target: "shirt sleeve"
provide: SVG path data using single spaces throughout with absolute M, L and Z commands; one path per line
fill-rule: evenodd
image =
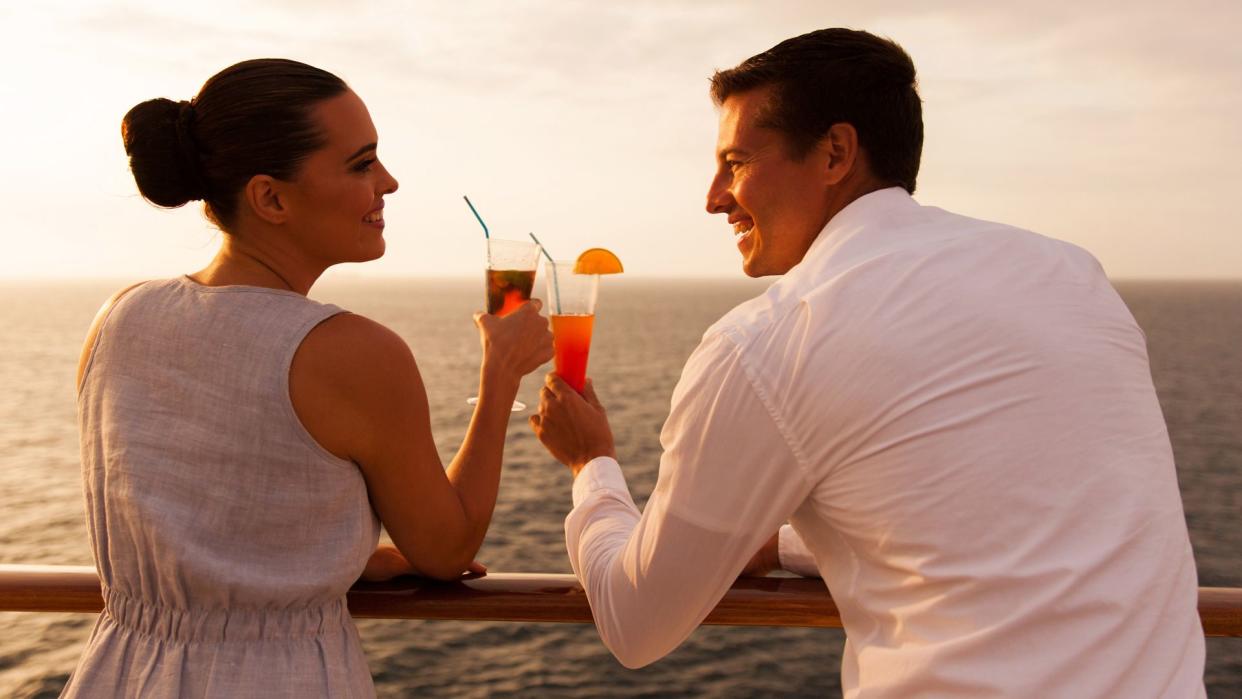
M 658 660 L 684 641 L 721 599 L 751 557 L 811 491 L 804 469 L 773 405 L 733 341 L 720 334 L 705 339 L 691 357 L 674 392 L 671 411 L 661 435 L 663 450 L 657 483 L 643 513 L 636 508 L 617 462 L 609 458 L 594 459 L 580 471 L 573 488 L 575 506 L 565 521 L 566 541 L 571 565 L 585 589 L 601 639 L 623 665 L 634 669 Z

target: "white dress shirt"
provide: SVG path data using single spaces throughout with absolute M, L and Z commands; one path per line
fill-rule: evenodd
M 1203 697 L 1204 639 L 1197 613 L 1197 580 L 1165 426 L 1150 377 L 1144 336 L 1093 257 L 1075 246 L 1014 228 L 924 207 L 896 187 L 862 196 L 831 219 L 801 262 L 760 296 L 735 308 L 709 329 L 683 370 L 664 429 L 658 483 L 640 515 L 615 460 L 598 458 L 582 469 L 573 486 L 574 508 L 565 522 L 569 558 L 586 590 L 602 640 L 625 666 L 638 667 L 659 659 L 682 642 L 716 604 L 758 547 L 788 519 L 799 536 L 781 536 L 786 563 L 796 569 L 799 549 L 823 577 L 838 604 L 847 635 L 841 678 L 845 697 Z

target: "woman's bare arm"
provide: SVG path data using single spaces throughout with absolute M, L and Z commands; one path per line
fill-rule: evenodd
M 552 358 L 551 336 L 534 300 L 504 319 L 484 315 L 478 318 L 484 354 L 477 405 L 459 454 L 445 471 L 434 444 L 424 383 L 408 346 L 392 330 L 358 315 L 345 314 L 330 318 L 310 333 L 297 352 L 290 373 L 290 394 L 297 414 L 312 436 L 330 452 L 358 464 L 366 480 L 371 501 L 398 549 L 420 573 L 443 579 L 456 578 L 470 564 L 484 538 L 494 508 L 511 405 L 521 377 Z

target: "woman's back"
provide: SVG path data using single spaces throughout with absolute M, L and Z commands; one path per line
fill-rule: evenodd
M 476 314 L 483 355 L 477 404 L 461 447 L 446 470 L 435 445 L 426 393 L 412 353 L 400 336 L 376 322 L 304 298 L 323 271 L 336 264 L 377 259 L 385 250 L 384 198 L 399 186 L 378 158 L 378 132 L 363 102 L 338 76 L 300 62 L 272 58 L 243 61 L 214 74 L 191 100 L 150 99 L 133 106 L 122 120 L 122 137 L 139 192 L 151 204 L 174 209 L 196 200 L 223 234 L 215 259 L 192 276 L 148 283 L 114 297 L 93 321 L 79 367 L 79 408 L 88 526 L 106 603 L 66 696 L 371 696 L 374 691 L 344 595 L 360 574 L 378 580 L 415 572 L 448 581 L 483 567 L 473 560 L 487 532 L 496 499 L 511 407 L 521 379 L 553 357 L 552 336 L 535 300 L 502 318 Z M 395 545 L 376 548 L 380 518 Z
M 245 286 L 206 287 L 184 277 L 147 283 L 122 296 L 101 326 L 80 388 L 79 407 L 88 526 L 107 601 L 84 659 L 65 693 L 242 695 L 370 695 L 372 683 L 343 599 L 377 544 L 379 526 L 358 467 L 323 450 L 305 430 L 293 409 L 288 390 L 289 367 L 300 342 L 316 325 L 341 311 L 292 292 Z M 137 653 L 150 659 L 138 665 L 122 660 Z

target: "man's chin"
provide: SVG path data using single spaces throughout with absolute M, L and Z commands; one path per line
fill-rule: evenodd
M 775 275 L 782 273 L 769 269 L 770 265 L 765 265 L 761 259 L 752 253 L 744 257 L 742 263 L 742 270 L 747 277 L 758 278 Z

